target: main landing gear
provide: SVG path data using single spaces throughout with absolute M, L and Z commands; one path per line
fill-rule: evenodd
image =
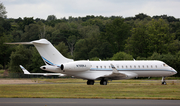
M 100 82 L 100 85 L 107 85 L 107 80 L 102 79 Z
M 88 80 L 87 83 L 87 85 L 94 85 L 94 80 Z
M 108 81 L 103 79 L 100 81 L 100 85 L 107 85 L 107 83 Z M 96 81 L 92 80 L 88 80 L 87 83 L 87 85 L 94 85 L 94 82 Z
M 162 85 L 166 85 L 165 77 L 162 77 Z

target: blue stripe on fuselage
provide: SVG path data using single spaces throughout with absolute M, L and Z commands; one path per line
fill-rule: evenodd
M 48 60 L 46 59 L 42 56 L 41 56 L 45 62 L 46 63 L 49 65 L 61 67 L 61 65 L 54 64 Z
M 48 65 L 53 65 L 54 67 L 54 64 L 46 59 L 42 56 L 41 56 L 44 60 L 46 62 L 50 64 Z
M 116 69 L 119 71 L 171 71 L 173 70 L 160 69 Z M 112 71 L 112 69 L 105 69 L 101 68 L 103 69 L 97 68 L 91 68 L 90 71 Z

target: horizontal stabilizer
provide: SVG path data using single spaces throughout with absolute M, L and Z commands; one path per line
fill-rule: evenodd
M 21 64 L 20 67 L 24 73 L 25 74 L 30 74 Z
M 21 44 L 32 45 L 34 43 L 30 42 L 15 42 L 13 43 L 4 43 L 7 44 Z
M 66 74 L 56 73 L 31 73 L 27 70 L 21 65 L 20 64 L 20 68 L 23 70 L 24 74 L 31 75 L 42 75 L 47 76 L 58 75 L 59 77 L 66 76 L 68 76 Z

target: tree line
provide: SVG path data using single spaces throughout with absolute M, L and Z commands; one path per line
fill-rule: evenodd
M 48 39 L 65 57 L 71 58 L 75 60 L 117 60 L 161 60 L 165 62 L 169 65 L 176 69 L 179 73 L 175 76 L 180 76 L 180 20 L 172 16 L 163 15 L 157 16 L 150 16 L 143 13 L 139 13 L 133 17 L 128 17 L 124 18 L 120 16 L 113 16 L 109 17 L 89 15 L 85 17 L 75 17 L 63 18 L 59 19 L 54 15 L 49 15 L 46 20 L 38 18 L 34 19 L 33 17 L 27 17 L 15 19 L 12 18 L 8 19 L 5 17 L 0 16 L 0 67 L 6 69 L 8 68 L 10 72 L 16 72 L 23 73 L 19 67 L 20 63 L 22 65 L 32 72 L 44 72 L 38 68 L 44 64 L 43 61 L 34 46 L 14 45 L 7 45 L 3 43 L 8 42 L 27 42 L 44 38 Z

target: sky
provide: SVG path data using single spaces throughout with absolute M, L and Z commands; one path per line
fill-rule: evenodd
M 133 17 L 139 13 L 143 13 L 149 15 L 149 16 L 162 15 L 174 16 L 176 18 L 180 18 L 180 12 L 179 14 L 180 6 L 180 0 L 0 0 L 0 1 L 6 8 L 7 14 L 6 14 L 8 18 L 17 18 L 22 17 L 20 18 L 29 17 L 34 17 L 34 19 L 39 18 L 43 19 L 47 19 L 48 15 L 54 15 L 59 19 L 63 18 L 64 17 L 68 18 L 69 16 L 76 17 L 84 17 L 88 15 L 100 16 L 100 15 L 109 17 L 112 16 L 121 16 L 125 18 L 126 17 Z

